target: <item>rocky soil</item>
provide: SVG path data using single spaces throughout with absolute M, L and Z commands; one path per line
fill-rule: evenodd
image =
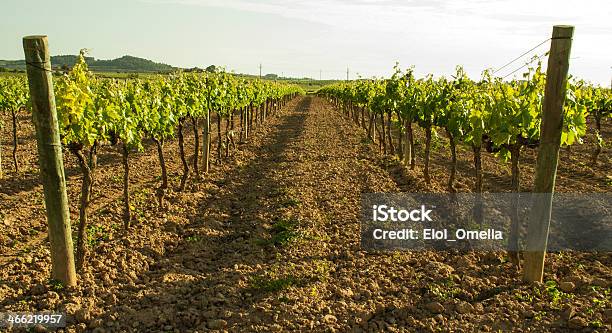
M 168 211 L 158 210 L 154 198 L 158 169 L 154 146 L 132 159 L 134 203 L 137 220 L 128 232 L 122 230 L 120 154 L 111 147 L 102 148 L 93 201 L 87 267 L 79 274 L 80 284 L 75 288 L 66 288 L 49 280 L 50 265 L 41 188 L 37 179 L 35 147 L 27 118 L 22 119 L 20 157 L 22 172 L 7 174 L 0 187 L 0 311 L 59 311 L 68 313 L 68 326 L 58 332 L 492 332 L 604 332 L 612 330 L 611 284 L 612 260 L 610 253 L 553 253 L 546 258 L 545 284 L 523 284 L 517 271 L 501 253 L 467 252 L 365 252 L 359 245 L 360 194 L 372 192 L 444 192 L 448 154 L 442 145 L 434 151 L 433 186 L 422 183 L 419 170 L 406 170 L 394 158 L 381 156 L 377 148 L 365 141 L 365 133 L 320 98 L 308 96 L 294 100 L 262 126 L 222 164 L 213 164 L 212 172 L 201 179 L 193 179 L 184 193 L 176 191 L 180 176 L 180 163 L 176 142 L 168 143 L 167 156 L 172 184 Z M 558 183 L 560 191 L 605 192 L 610 189 L 610 162 L 605 155 L 596 169 L 579 162 L 582 151 L 574 151 L 561 163 Z M 510 181 L 509 166 L 490 156 L 485 157 L 485 187 L 487 191 L 508 191 Z M 65 156 L 73 223 L 77 220 L 80 179 L 73 157 Z M 460 151 L 459 190 L 470 191 L 470 153 Z M 524 154 L 525 189 L 531 184 L 534 154 Z M 9 132 L 6 128 L 2 134 L 3 168 L 9 169 Z M 190 153 L 193 136 L 186 138 Z M 32 331 L 46 331 L 41 326 Z

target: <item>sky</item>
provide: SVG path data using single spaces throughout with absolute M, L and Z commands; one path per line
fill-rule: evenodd
M 473 79 L 477 79 L 485 68 L 498 68 L 550 37 L 553 24 L 568 24 L 576 26 L 570 63 L 570 74 L 598 84 L 609 86 L 612 78 L 612 1 L 590 0 L 362 0 L 107 0 L 103 1 L 83 0 L 2 0 L 3 17 L 0 21 L 0 59 L 23 59 L 21 37 L 33 34 L 48 34 L 51 54 L 77 54 L 81 48 L 90 49 L 90 55 L 100 59 L 113 59 L 127 54 L 182 67 L 206 67 L 212 63 L 240 73 L 258 74 L 261 63 L 263 74 L 272 73 L 285 76 L 330 79 L 344 79 L 348 68 L 350 78 L 378 76 L 389 76 L 396 61 L 404 68 L 414 66 L 416 75 L 453 75 L 456 65 L 462 65 Z M 543 55 L 549 47 L 549 42 L 495 74 L 503 77 L 524 65 L 533 55 Z

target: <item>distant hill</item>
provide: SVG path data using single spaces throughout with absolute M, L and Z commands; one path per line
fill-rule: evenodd
M 145 59 L 128 55 L 112 60 L 97 60 L 92 57 L 85 57 L 90 70 L 100 72 L 138 72 L 142 73 L 151 72 L 169 72 L 177 69 L 175 67 Z M 70 68 L 76 63 L 77 55 L 60 55 L 51 57 L 51 64 L 54 69 L 59 69 L 66 66 Z M 4 68 L 8 70 L 25 70 L 25 60 L 0 60 L 0 68 Z

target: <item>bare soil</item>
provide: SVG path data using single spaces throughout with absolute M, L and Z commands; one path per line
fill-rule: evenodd
M 176 191 L 180 180 L 181 165 L 176 142 L 168 142 L 166 152 L 172 187 L 167 211 L 158 210 L 154 197 L 159 165 L 153 145 L 131 158 L 133 198 L 137 220 L 128 232 L 122 230 L 120 153 L 113 147 L 102 147 L 93 195 L 88 259 L 77 288 L 65 288 L 50 281 L 50 262 L 41 189 L 36 170 L 36 147 L 27 117 L 21 118 L 19 159 L 23 169 L 18 173 L 7 172 L 0 185 L 0 311 L 62 311 L 68 313 L 68 327 L 57 332 L 290 332 L 610 332 L 612 259 L 609 253 L 552 253 L 546 259 L 545 281 L 555 281 L 558 286 L 525 284 L 502 253 L 464 252 L 365 252 L 359 246 L 360 193 L 375 192 L 445 192 L 448 158 L 443 137 L 433 153 L 432 185 L 424 184 L 419 170 L 406 170 L 395 158 L 378 154 L 378 148 L 365 141 L 365 133 L 320 98 L 308 96 L 291 101 L 277 116 L 272 117 L 221 164 L 213 164 L 212 173 L 199 180 L 192 179 L 184 193 Z M 557 190 L 569 192 L 607 192 L 610 187 L 610 152 L 604 152 L 597 168 L 583 162 L 589 149 L 586 145 L 562 156 Z M 510 166 L 485 153 L 485 191 L 502 192 L 510 189 Z M 65 154 L 73 225 L 78 217 L 79 174 L 75 159 Z M 472 188 L 471 153 L 460 149 L 459 190 L 468 192 Z M 535 153 L 527 152 L 522 161 L 524 190 L 531 188 Z M 10 170 L 10 137 L 8 127 L 1 133 L 4 171 Z M 193 149 L 193 135 L 185 137 L 189 155 Z

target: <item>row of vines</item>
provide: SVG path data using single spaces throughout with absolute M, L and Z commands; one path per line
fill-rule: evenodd
M 465 145 L 472 151 L 475 182 L 474 193 L 483 193 L 482 150 L 486 151 L 511 162 L 511 192 L 520 192 L 520 172 L 519 161 L 522 150 L 529 148 L 537 148 L 539 144 L 546 76 L 539 64 L 525 73 L 522 80 L 504 81 L 491 75 L 491 71 L 485 71 L 480 81 L 469 79 L 462 67 L 457 67 L 456 74 L 451 78 L 436 78 L 429 76 L 419 79 L 415 78 L 413 68 L 403 71 L 396 65 L 394 75 L 389 79 L 366 79 L 340 83 L 322 88 L 318 93 L 326 97 L 356 123 L 365 129 L 370 140 L 378 143 L 383 153 L 397 154 L 404 163 L 414 170 L 416 163 L 414 125 L 419 126 L 425 134 L 423 176 L 426 183 L 430 183 L 430 152 L 432 144 L 432 136 L 437 136 L 440 130 L 448 139 L 451 160 L 446 190 L 454 194 L 457 169 L 457 145 Z M 605 117 L 610 117 L 612 108 L 612 90 L 593 86 L 571 78 L 568 83 L 561 140 L 561 145 L 567 147 L 582 143 L 587 131 L 587 117 L 592 117 L 595 127 L 596 146 L 593 152 L 591 163 L 596 164 L 605 142 L 601 134 L 601 124 Z M 508 247 L 510 260 L 520 267 L 518 211 L 513 213 Z M 474 220 L 482 222 L 482 207 L 478 202 L 474 210 Z
M 54 80 L 54 87 L 62 146 L 77 159 L 82 175 L 76 261 L 77 269 L 82 268 L 85 260 L 88 208 L 97 166 L 97 151 L 102 145 L 116 146 L 122 155 L 123 175 L 123 221 L 126 229 L 130 228 L 132 217 L 130 198 L 130 155 L 144 151 L 144 144 L 147 140 L 155 144 L 160 165 L 161 183 L 156 190 L 157 202 L 162 209 L 166 206 L 164 198 L 169 187 L 168 174 L 164 156 L 164 143 L 177 137 L 183 170 L 178 191 L 183 191 L 192 173 L 199 179 L 201 173 L 209 172 L 212 149 L 211 119 L 216 115 L 217 127 L 217 160 L 220 164 L 223 157 L 229 155 L 230 146 L 235 146 L 235 140 L 245 140 L 254 127 L 261 123 L 295 96 L 304 92 L 299 87 L 266 81 L 241 79 L 232 74 L 224 73 L 190 74 L 181 73 L 145 80 L 116 80 L 99 78 L 89 71 L 82 53 L 74 67 L 68 72 Z M 24 77 L 0 78 L 0 111 L 10 113 L 12 117 L 13 163 L 16 172 L 19 168 L 16 153 L 18 146 L 17 129 L 17 113 L 28 109 L 29 100 L 27 83 Z M 186 157 L 184 136 L 188 123 L 194 132 L 194 157 Z M 235 117 L 239 117 L 239 126 L 235 126 Z M 222 122 L 226 122 L 225 128 L 222 132 Z

